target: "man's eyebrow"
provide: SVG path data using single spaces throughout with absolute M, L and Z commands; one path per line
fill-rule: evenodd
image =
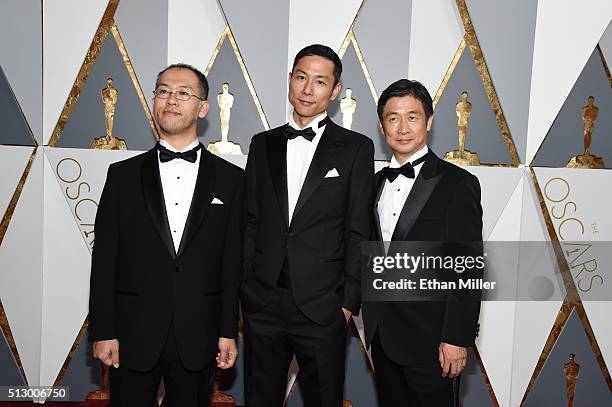
M 391 115 L 396 114 L 400 114 L 400 112 L 396 111 L 391 111 L 384 114 L 385 117 Z M 422 113 L 417 110 L 412 109 L 412 110 L 407 111 L 406 113 L 411 114 L 420 114 Z
M 189 85 L 178 85 L 177 88 L 186 88 L 192 90 L 194 89 Z M 162 86 L 169 87 L 169 85 L 165 83 L 160 83 L 159 82 L 158 87 Z
M 329 79 L 330 77 L 326 75 L 311 75 L 304 71 L 300 69 L 295 69 L 297 70 L 293 73 L 300 73 L 304 74 L 308 76 L 312 76 L 316 78 L 322 78 Z

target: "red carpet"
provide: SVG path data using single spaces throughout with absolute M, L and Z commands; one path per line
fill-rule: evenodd
M 84 403 L 72 402 L 48 402 L 43 405 L 46 407 L 84 407 L 85 405 Z M 40 404 L 35 404 L 31 402 L 0 402 L 0 407 L 33 407 L 44 406 Z M 94 402 L 89 402 L 87 407 L 107 407 L 107 402 L 103 401 L 98 401 Z
M 43 405 L 39 404 L 35 404 L 30 402 L 0 402 L 0 407 L 38 407 L 42 406 L 47 407 L 108 407 L 109 405 L 104 401 L 98 401 L 96 402 L 90 402 L 89 404 L 74 402 L 48 402 Z M 212 403 L 209 407 L 223 407 L 223 404 L 216 403 Z

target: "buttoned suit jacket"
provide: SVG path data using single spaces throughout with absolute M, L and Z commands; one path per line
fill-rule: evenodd
M 175 250 L 167 218 L 156 148 L 138 156 L 110 165 L 95 221 L 95 240 L 92 257 L 89 310 L 90 340 L 118 339 L 120 346 L 120 363 L 126 368 L 139 371 L 149 371 L 159 359 L 172 323 L 180 359 L 188 370 L 199 370 L 212 364 L 217 353 L 219 337 L 235 338 L 237 332 L 239 287 L 242 275 L 241 254 L 245 215 L 243 170 L 202 149 L 193 196 L 179 249 Z M 214 198 L 223 204 L 211 204 Z
M 270 302 L 286 257 L 292 290 L 297 306 L 310 319 L 319 325 L 328 325 L 337 319 L 343 306 L 355 314 L 360 310 L 360 242 L 370 239 L 372 206 L 370 197 L 373 192 L 373 142 L 361 134 L 343 128 L 329 121 L 321 137 L 306 176 L 291 220 L 289 220 L 287 182 L 287 139 L 284 133 L 285 126 L 255 135 L 251 142 L 246 170 L 247 184 L 247 220 L 244 248 L 244 279 L 242 287 L 242 304 L 245 312 L 257 312 Z M 325 177 L 334 169 L 339 173 L 337 177 Z
M 397 364 L 413 367 L 428 367 L 439 366 L 439 344 L 443 342 L 465 347 L 473 346 L 477 331 L 480 305 L 479 292 L 463 295 L 461 291 L 455 291 L 443 300 L 429 301 L 411 301 L 363 302 L 363 315 L 366 340 L 368 347 L 377 332 L 386 355 Z M 466 170 L 440 159 L 430 150 L 404 204 L 392 236 L 392 241 L 435 242 L 469 242 L 471 256 L 482 255 L 482 210 L 480 202 L 480 185 L 478 179 Z M 386 179 L 379 171 L 376 175 L 376 190 L 373 201 L 374 240 L 383 241 L 376 204 L 380 198 Z

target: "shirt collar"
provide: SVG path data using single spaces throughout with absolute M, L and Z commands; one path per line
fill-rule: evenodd
M 175 152 L 179 152 L 175 148 L 170 145 L 167 141 L 163 140 L 159 140 L 160 145 L 161 145 L 169 150 Z M 186 147 L 183 151 L 188 151 L 194 148 L 199 144 L 199 140 L 197 139 L 196 139 Z
M 320 122 L 327 117 L 327 112 L 323 112 L 318 116 L 303 129 L 310 128 L 311 128 L 316 132 L 314 133 L 319 134 L 319 131 L 323 131 L 325 127 L 326 126 L 324 126 L 320 128 L 318 126 L 319 122 Z M 289 116 L 288 125 L 297 130 L 302 130 L 299 126 L 295 121 L 293 117 L 293 113 Z
M 425 145 L 425 146 L 415 153 L 406 161 L 404 163 L 408 162 L 412 162 L 422 157 L 426 154 L 427 154 L 429 150 L 427 145 Z M 396 159 L 394 154 L 391 159 L 389 167 L 392 168 L 399 168 L 400 166 L 399 162 Z M 423 164 L 421 163 L 416 166 Z

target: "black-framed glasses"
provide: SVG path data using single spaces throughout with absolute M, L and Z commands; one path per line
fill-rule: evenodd
M 167 89 L 161 88 L 153 91 L 154 96 L 160 99 L 169 99 L 170 95 L 174 95 L 177 100 L 187 101 L 194 97 L 200 100 L 204 101 L 205 99 L 198 96 L 190 92 L 182 90 L 171 91 Z

